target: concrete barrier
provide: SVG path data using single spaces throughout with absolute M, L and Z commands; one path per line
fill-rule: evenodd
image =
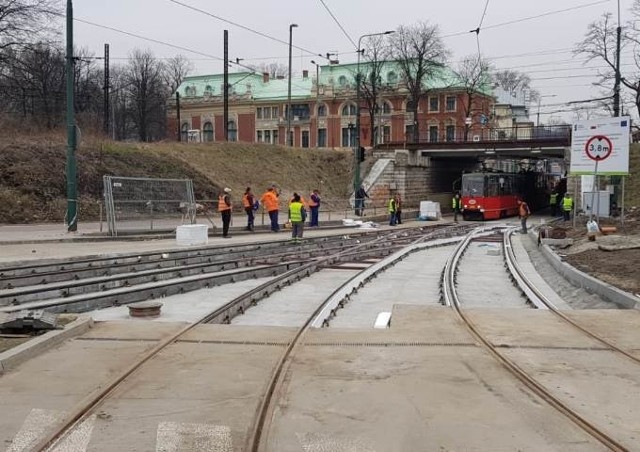
M 92 317 L 82 316 L 65 326 L 64 330 L 57 330 L 46 333 L 8 350 L 0 354 L 0 374 L 15 368 L 22 363 L 40 354 L 70 338 L 84 333 L 90 329 L 93 325 L 93 321 Z
M 574 285 L 583 288 L 589 292 L 597 294 L 602 298 L 619 306 L 629 309 L 640 309 L 640 299 L 632 294 L 621 290 L 589 275 L 568 264 L 546 244 L 542 244 L 540 247 L 545 258 L 554 268 L 560 274 Z M 530 233 L 529 236 L 532 240 L 537 241 L 537 237 Z

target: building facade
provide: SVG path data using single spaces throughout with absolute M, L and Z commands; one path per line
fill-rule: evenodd
M 380 70 L 377 108 L 373 120 L 367 107 L 367 93 L 361 89 L 361 114 L 360 141 L 362 146 L 394 142 L 399 144 L 414 141 L 414 128 L 418 126 L 420 141 L 432 142 L 457 141 L 482 135 L 491 125 L 491 115 L 495 101 L 491 93 L 485 90 L 468 90 L 447 70 L 425 83 L 425 94 L 418 104 L 417 121 L 408 105 L 410 95 L 394 62 L 385 62 Z M 350 148 L 356 145 L 356 64 L 317 66 L 316 77 L 310 77 L 308 71 L 303 71 L 302 77 L 292 77 L 291 90 L 290 139 L 295 147 Z M 285 145 L 288 122 L 288 80 L 249 72 L 229 74 L 229 102 L 228 141 Z M 179 120 L 175 101 L 169 105 L 169 131 L 183 140 L 210 142 L 224 141 L 223 106 L 223 74 L 187 77 L 177 90 L 180 98 Z M 363 77 L 367 77 L 368 64 L 359 66 Z

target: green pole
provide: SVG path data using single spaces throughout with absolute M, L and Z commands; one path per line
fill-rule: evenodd
M 75 153 L 77 145 L 76 140 L 76 128 L 74 110 L 74 77 L 73 36 L 73 11 L 72 0 L 67 0 L 66 15 L 66 32 L 67 36 L 66 51 L 66 87 L 67 109 L 67 159 L 66 166 L 67 188 L 67 209 L 66 220 L 69 233 L 77 231 L 77 191 L 76 160 Z

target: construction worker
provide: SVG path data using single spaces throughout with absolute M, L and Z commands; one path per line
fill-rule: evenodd
M 260 201 L 269 214 L 271 225 L 271 232 L 279 232 L 278 218 L 279 208 L 279 204 L 278 195 L 275 185 L 269 188 L 261 197 Z
M 460 212 L 461 208 L 461 200 L 460 193 L 458 192 L 457 191 L 452 199 L 452 208 L 454 215 L 454 222 L 456 223 L 458 222 L 457 217 Z
M 400 194 L 396 193 L 395 197 L 396 218 L 396 222 L 398 225 L 403 223 L 402 222 L 401 216 L 402 212 L 402 199 Z
M 296 193 L 294 193 L 293 201 L 289 204 L 289 217 L 292 227 L 292 240 L 296 242 L 301 241 L 303 234 L 304 222 L 306 218 L 306 212 L 304 204 L 301 201 L 301 197 Z
M 365 189 L 363 184 L 356 191 L 354 195 L 355 201 L 355 216 L 363 216 L 364 214 L 365 202 L 365 198 L 370 198 Z
M 224 188 L 224 194 L 219 195 L 218 202 L 218 210 L 222 216 L 223 230 L 223 238 L 230 238 L 229 233 L 229 228 L 231 220 L 231 216 L 232 206 L 230 192 L 231 194 L 231 188 Z
M 528 204 L 523 200 L 519 199 L 517 202 L 519 206 L 519 215 L 521 222 L 522 229 L 520 233 L 525 234 L 527 233 L 527 219 L 530 214 L 530 210 Z
M 554 188 L 549 197 L 549 204 L 552 218 L 553 216 L 554 218 L 557 214 L 557 209 L 558 195 Z
M 246 230 L 253 231 L 254 227 L 254 209 L 255 199 L 250 187 L 247 187 L 243 196 L 242 200 L 244 209 L 246 213 L 247 217 L 247 225 Z
M 562 203 L 563 213 L 564 217 L 564 221 L 570 221 L 571 217 L 571 213 L 573 209 L 573 200 L 570 195 L 567 191 L 564 196 Z
M 309 206 L 311 213 L 311 220 L 309 226 L 312 227 L 319 227 L 319 210 L 321 199 L 318 189 L 314 189 L 310 197 Z
M 391 196 L 391 197 L 388 202 L 389 221 L 389 225 L 392 226 L 396 226 L 397 222 L 396 213 L 397 213 L 396 208 L 396 203 L 395 196 Z

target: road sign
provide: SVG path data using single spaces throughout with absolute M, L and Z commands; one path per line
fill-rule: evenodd
M 587 142 L 585 146 L 585 151 L 587 155 L 591 160 L 598 161 L 602 161 L 608 158 L 612 154 L 613 146 L 610 139 L 603 135 L 597 135 L 590 138 Z
M 629 173 L 629 155 L 630 117 L 609 117 L 575 123 L 572 128 L 572 136 L 570 170 L 570 175 L 590 175 L 595 173 L 595 164 L 598 163 L 598 173 L 602 175 L 625 175 Z

